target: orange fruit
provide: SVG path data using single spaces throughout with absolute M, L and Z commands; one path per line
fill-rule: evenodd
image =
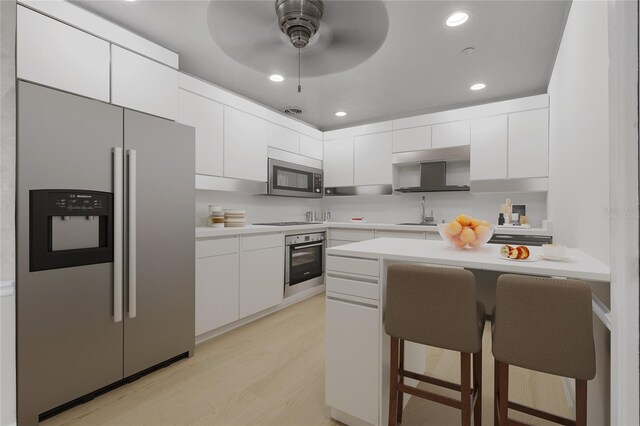
M 454 220 L 450 222 L 448 227 L 447 228 L 447 232 L 451 235 L 459 235 L 462 230 L 462 225 L 457 221 Z
M 481 223 L 481 221 L 479 219 L 473 218 L 471 220 L 471 226 L 476 227 L 480 225 Z
M 470 225 L 471 221 L 471 218 L 468 216 L 464 214 L 461 214 L 457 216 L 456 221 L 460 223 L 461 225 L 466 226 Z
M 452 240 L 452 244 L 453 243 L 455 247 L 460 248 L 461 248 L 465 247 L 466 243 L 465 242 L 460 240 L 459 238 L 456 238 Z
M 476 240 L 476 234 L 472 228 L 468 227 L 464 227 L 460 234 L 460 240 L 466 243 L 470 243 Z
M 490 233 L 490 227 L 485 225 L 478 225 L 475 229 L 476 234 L 478 239 L 482 239 L 488 236 L 488 233 Z

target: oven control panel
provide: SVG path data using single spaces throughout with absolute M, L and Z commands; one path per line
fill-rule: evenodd
M 320 232 L 318 233 L 305 234 L 293 235 L 289 235 L 285 236 L 285 245 L 293 245 L 305 243 L 320 242 L 325 240 L 326 232 Z
M 322 194 L 322 188 L 323 184 L 322 180 L 322 174 L 318 173 L 314 173 L 313 176 L 313 191 L 318 194 Z

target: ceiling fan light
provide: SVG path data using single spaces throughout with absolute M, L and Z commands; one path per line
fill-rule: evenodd
M 312 36 L 318 31 L 324 8 L 322 0 L 276 0 L 275 7 L 276 12 L 280 29 L 290 40 L 293 46 L 300 49 L 307 46 Z

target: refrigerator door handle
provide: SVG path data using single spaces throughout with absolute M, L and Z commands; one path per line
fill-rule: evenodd
M 136 312 L 137 302 L 136 298 L 137 294 L 136 277 L 136 196 L 136 192 L 137 184 L 136 179 L 137 175 L 136 166 L 136 150 L 130 149 L 127 151 L 128 155 L 129 176 L 128 183 L 128 275 L 128 288 L 129 292 L 128 299 L 128 317 L 132 318 L 136 317 Z
M 114 216 L 114 242 L 113 265 L 113 274 L 114 278 L 113 289 L 113 296 L 114 300 L 113 311 L 113 319 L 116 323 L 122 321 L 123 299 L 123 154 L 123 150 L 119 147 L 114 147 L 112 151 L 113 153 L 113 182 Z

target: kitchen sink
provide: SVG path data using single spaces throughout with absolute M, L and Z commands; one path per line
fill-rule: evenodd
M 396 225 L 404 225 L 421 226 L 437 226 L 437 223 L 399 223 Z

